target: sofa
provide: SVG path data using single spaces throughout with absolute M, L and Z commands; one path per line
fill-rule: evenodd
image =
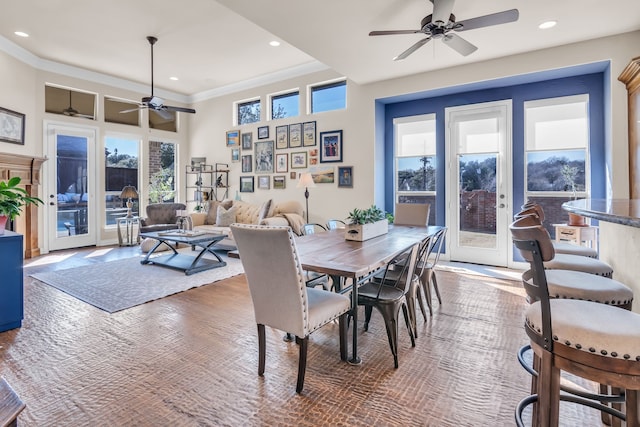
M 186 210 L 186 205 L 182 203 L 153 203 L 146 206 L 146 217 L 140 219 L 140 233 L 148 232 L 163 231 L 178 228 L 176 210 Z M 186 228 L 190 228 L 189 224 L 185 224 Z
M 214 201 L 207 202 L 206 212 L 190 213 L 193 230 L 206 232 L 226 234 L 228 237 L 219 242 L 215 247 L 232 251 L 237 248 L 229 226 L 233 223 L 292 226 L 294 233 L 301 235 L 304 222 L 304 211 L 302 205 L 298 202 L 293 200 L 278 202 L 268 200 L 260 204 L 255 204 L 243 201 L 234 200 Z

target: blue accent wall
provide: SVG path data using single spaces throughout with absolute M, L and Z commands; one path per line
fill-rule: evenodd
M 393 174 L 394 170 L 393 122 L 394 118 L 434 113 L 436 114 L 436 153 L 437 183 L 436 224 L 445 225 L 445 108 L 510 99 L 512 100 L 512 124 L 513 196 L 513 206 L 520 206 L 524 201 L 524 101 L 582 94 L 589 94 L 590 138 L 591 198 L 606 198 L 605 126 L 607 119 L 605 100 L 605 89 L 606 67 L 605 71 L 568 77 L 470 91 L 398 102 L 391 102 L 385 99 L 384 129 L 379 129 L 379 123 L 376 124 L 377 131 L 384 133 L 384 209 L 392 213 L 394 206 Z

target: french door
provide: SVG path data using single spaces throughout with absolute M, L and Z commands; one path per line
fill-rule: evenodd
M 447 135 L 446 136 L 446 161 L 448 165 L 446 201 L 448 206 L 447 223 L 450 231 L 447 243 L 451 260 L 477 263 L 498 266 L 507 266 L 509 262 L 509 235 L 508 226 L 510 217 L 511 193 L 511 100 L 449 108 L 445 109 Z
M 49 160 L 45 162 L 46 184 L 44 189 L 46 209 L 46 230 L 48 250 L 55 250 L 94 245 L 97 243 L 96 199 L 96 129 L 88 127 L 77 127 L 61 124 L 45 123 L 45 150 Z

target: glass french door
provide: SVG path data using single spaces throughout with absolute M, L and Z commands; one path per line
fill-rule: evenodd
M 49 159 L 46 163 L 47 184 L 45 190 L 46 198 L 48 249 L 55 250 L 94 245 L 97 243 L 95 181 L 96 174 L 95 157 L 96 134 L 94 129 L 52 124 L 47 124 L 46 151 Z
M 447 204 L 448 208 L 447 221 L 450 230 L 447 249 L 451 260 L 498 266 L 507 266 L 509 262 L 509 234 L 508 229 L 511 200 L 511 171 L 510 164 L 511 128 L 511 101 L 501 101 L 446 109 L 447 135 L 447 161 L 450 167 L 447 179 Z

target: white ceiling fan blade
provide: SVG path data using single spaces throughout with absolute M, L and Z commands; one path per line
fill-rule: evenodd
M 159 108 L 150 108 L 149 111 L 155 113 L 165 120 L 172 120 L 174 116 L 168 111 L 163 107 Z
M 121 111 L 118 112 L 121 113 L 128 113 L 136 111 L 139 111 L 141 109 L 146 108 L 146 106 L 138 106 L 140 107 L 125 110 Z
M 452 14 L 455 2 L 455 0 L 431 0 L 434 5 L 431 22 L 439 26 L 443 26 L 448 24 L 451 13 Z
M 467 56 L 476 51 L 478 48 L 463 38 L 455 34 L 448 34 L 442 39 L 444 43 L 462 55 Z
M 395 61 L 402 60 L 406 58 L 418 49 L 424 45 L 431 40 L 431 37 L 427 37 L 417 42 L 409 48 L 393 59 Z

